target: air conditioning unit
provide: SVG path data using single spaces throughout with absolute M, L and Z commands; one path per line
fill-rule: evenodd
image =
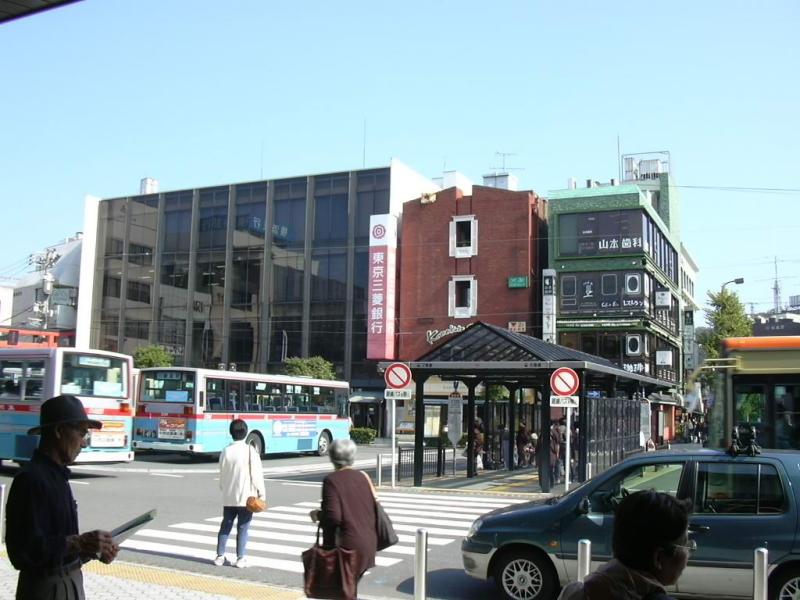
M 625 293 L 631 295 L 640 295 L 642 292 L 641 277 L 641 273 L 626 273 L 625 276 Z
M 642 334 L 627 334 L 626 337 L 625 352 L 626 356 L 641 356 L 643 353 Z

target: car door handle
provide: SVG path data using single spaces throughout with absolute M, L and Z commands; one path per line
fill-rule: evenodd
M 710 530 L 710 527 L 705 525 L 691 524 L 690 524 L 688 528 L 690 532 L 706 532 Z

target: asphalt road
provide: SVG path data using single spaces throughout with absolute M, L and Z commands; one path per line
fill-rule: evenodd
M 212 563 L 221 508 L 216 460 L 163 454 L 141 454 L 133 463 L 113 465 L 82 465 L 73 467 L 72 487 L 78 504 L 81 530 L 110 529 L 154 507 L 159 515 L 124 543 L 120 556 L 121 560 L 194 572 L 302 588 L 302 569 L 299 553 L 313 544 L 314 528 L 307 516 L 308 511 L 319 503 L 322 478 L 332 470 L 326 457 L 287 455 L 263 460 L 269 510 L 256 516 L 250 530 L 248 549 L 251 568 L 216 567 Z M 413 598 L 413 573 L 414 533 L 417 527 L 429 528 L 428 577 L 428 598 L 477 600 L 495 595 L 493 585 L 467 577 L 461 568 L 460 541 L 474 518 L 495 507 L 518 500 L 470 495 L 439 495 L 405 492 L 400 488 L 382 493 L 382 501 L 392 517 L 401 539 L 398 545 L 378 555 L 378 564 L 364 578 L 359 587 L 359 596 L 377 598 Z M 375 454 L 386 449 L 367 448 L 360 451 L 356 466 L 374 475 Z M 13 464 L 0 468 L 0 482 L 9 485 L 17 469 Z M 228 556 L 236 555 L 231 545 Z

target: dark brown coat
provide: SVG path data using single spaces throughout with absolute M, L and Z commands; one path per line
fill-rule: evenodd
M 343 468 L 327 476 L 323 482 L 322 493 L 321 521 L 325 547 L 332 547 L 336 545 L 343 548 L 355 550 L 358 558 L 356 572 L 359 577 L 368 569 L 374 566 L 377 549 L 376 516 L 375 502 L 370 483 L 362 472 L 347 468 Z

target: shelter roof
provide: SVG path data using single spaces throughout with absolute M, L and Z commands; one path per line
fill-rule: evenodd
M 429 375 L 440 375 L 443 379 L 474 380 L 495 383 L 508 382 L 520 385 L 541 385 L 548 381 L 551 371 L 560 367 L 567 367 L 583 370 L 601 378 L 615 378 L 619 385 L 642 386 L 651 391 L 673 387 L 672 383 L 625 371 L 607 359 L 541 340 L 528 335 L 511 332 L 500 327 L 478 321 L 472 324 L 463 331 L 409 364 L 411 370 Z M 385 361 L 378 366 L 384 370 L 390 363 Z

